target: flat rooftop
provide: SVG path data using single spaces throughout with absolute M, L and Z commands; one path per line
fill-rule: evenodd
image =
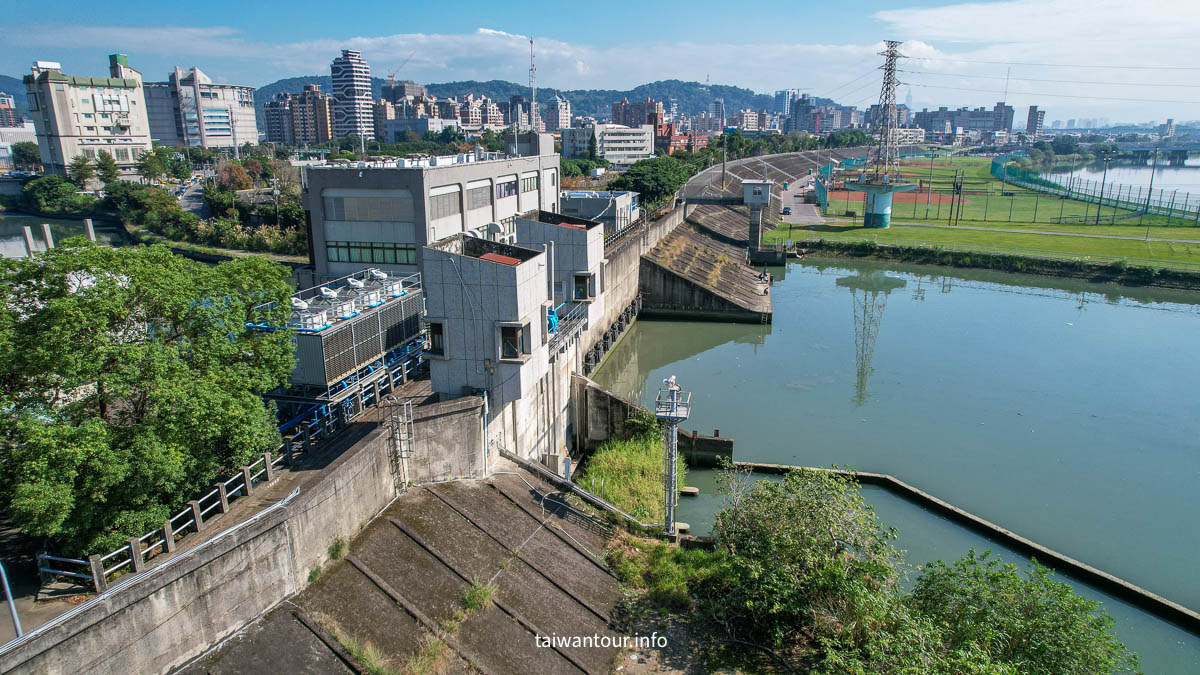
M 517 215 L 517 219 L 561 226 L 578 230 L 590 230 L 603 224 L 599 221 L 547 211 L 533 210 L 522 214 Z
M 460 233 L 433 243 L 426 248 L 511 266 L 516 266 L 542 254 L 542 252 L 509 244 L 487 240 L 465 234 Z

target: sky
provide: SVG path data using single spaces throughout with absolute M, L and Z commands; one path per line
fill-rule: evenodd
M 1200 119 L 1200 63 L 1190 46 L 1200 30 L 1200 0 L 1005 0 L 966 2 L 939 0 L 859 0 L 853 3 L 734 3 L 703 0 L 612 5 L 605 3 L 356 0 L 340 8 L 338 3 L 268 0 L 203 6 L 168 0 L 123 0 L 119 11 L 80 13 L 76 2 L 9 0 L 0 23 L 0 74 L 21 77 L 35 60 L 59 60 L 68 74 L 106 75 L 108 53 L 124 52 L 148 80 L 164 80 L 172 66 L 198 66 L 217 81 L 260 86 L 285 77 L 329 73 L 329 62 L 345 48 L 360 49 L 376 76 L 428 82 L 499 79 L 528 83 L 530 36 L 535 40 L 538 89 L 629 88 L 655 80 L 675 79 L 741 86 L 765 93 L 792 87 L 862 108 L 878 101 L 882 40 L 903 40 L 898 102 L 911 95 L 915 108 L 989 106 L 1004 98 L 1015 107 L 1019 127 L 1030 104 L 1047 110 L 1046 119 L 1097 118 L 1133 122 Z

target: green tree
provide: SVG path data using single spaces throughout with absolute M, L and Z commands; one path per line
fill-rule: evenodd
M 106 151 L 102 150 L 97 154 L 96 167 L 97 177 L 108 187 L 120 179 L 120 171 L 119 167 L 111 154 Z
M 0 290 L 0 470 L 6 513 L 25 534 L 53 539 L 58 550 L 80 555 L 103 551 L 159 525 L 198 490 L 279 443 L 274 417 L 260 395 L 282 383 L 292 368 L 292 349 L 287 332 L 256 332 L 245 328 L 252 306 L 271 301 L 284 308 L 291 291 L 286 268 L 254 255 L 211 266 L 183 259 L 162 246 L 110 248 L 75 238 L 34 259 L 6 260 Z M 283 326 L 287 315 L 277 308 L 262 318 Z
M 92 179 L 95 175 L 95 168 L 92 163 L 86 155 L 80 154 L 73 158 L 69 163 L 67 167 L 67 173 L 68 179 L 80 189 L 86 189 L 88 181 Z
M 1114 620 L 1093 601 L 1076 595 L 1069 585 L 1055 579 L 1048 568 L 1031 561 L 1024 577 L 1015 565 L 1002 563 L 986 553 L 978 557 L 973 549 L 967 556 L 950 564 L 939 561 L 926 565 L 911 594 L 910 603 L 918 613 L 930 619 L 946 631 L 943 638 L 951 650 L 970 644 L 979 645 L 993 661 L 1010 665 L 1018 672 L 1061 673 L 1102 673 L 1136 670 L 1138 661 L 1112 634 Z
M 139 154 L 136 165 L 138 174 L 150 183 L 155 183 L 167 172 L 167 162 L 161 155 L 156 152 L 143 151 Z
M 25 170 L 33 170 L 41 164 L 40 150 L 36 142 L 18 142 L 12 144 L 11 150 L 15 167 Z
M 76 194 L 80 188 L 63 175 L 52 174 L 30 181 L 23 186 L 20 200 L 23 206 L 37 212 L 69 213 L 78 214 L 88 211 L 96 201 L 92 196 Z
M 167 163 L 167 171 L 172 178 L 182 181 L 190 177 L 192 173 L 192 165 L 187 159 L 179 159 L 172 157 Z
M 593 161 L 597 160 L 597 143 L 595 134 L 592 134 L 588 140 L 587 154 L 586 159 Z
M 657 202 L 671 195 L 685 183 L 692 173 L 670 156 L 637 161 L 626 172 L 609 183 L 610 190 L 630 190 L 639 192 L 644 203 Z

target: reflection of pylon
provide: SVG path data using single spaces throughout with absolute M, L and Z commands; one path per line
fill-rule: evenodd
M 873 371 L 872 362 L 882 316 L 886 305 L 888 294 L 893 290 L 906 286 L 906 281 L 889 277 L 878 271 L 874 271 L 863 274 L 836 279 L 837 285 L 849 288 L 852 294 L 856 352 L 856 381 L 854 401 L 860 407 L 869 399 L 868 380 Z

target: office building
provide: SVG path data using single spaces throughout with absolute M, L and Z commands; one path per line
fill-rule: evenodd
M 571 126 L 571 106 L 569 101 L 561 97 L 557 93 L 549 100 L 549 115 L 547 125 L 547 132 L 554 132 Z
M 435 117 L 420 117 L 405 119 L 399 118 L 387 120 L 384 124 L 382 134 L 383 142 L 396 143 L 405 141 L 406 132 L 414 133 L 419 137 L 429 132 L 439 133 L 447 127 L 458 128 L 460 123 L 455 119 L 443 119 Z
M 108 77 L 73 76 L 64 74 L 58 62 L 36 61 L 31 74 L 24 77 L 30 111 L 34 122 L 42 163 L 48 173 L 64 174 L 70 161 L 80 154 L 95 159 L 100 151 L 109 152 L 124 173 L 133 173 L 139 155 L 152 149 L 142 78 L 138 71 L 129 67 L 127 57 L 121 53 L 109 56 L 110 73 Z
M 212 148 L 229 148 L 247 143 L 257 143 L 259 139 L 252 87 L 214 83 L 211 78 L 196 66 L 187 71 L 176 66 L 165 82 L 147 82 L 144 86 L 151 136 L 153 141 L 161 145 Z
M 288 145 L 294 144 L 292 105 L 292 95 L 281 91 L 274 99 L 266 102 L 264 106 L 264 130 L 266 142 Z
M 892 128 L 892 142 L 902 146 L 924 143 L 926 138 L 926 132 L 924 128 L 917 127 Z
M 631 127 L 638 127 L 645 124 L 654 124 L 651 118 L 656 115 L 665 115 L 663 103 L 648 97 L 644 100 L 631 102 L 626 98 L 611 105 L 611 123 Z
M 776 90 L 774 97 L 774 112 L 781 117 L 786 117 L 790 115 L 792 101 L 799 97 L 800 93 L 799 89 Z
M 709 110 L 710 115 L 719 120 L 721 128 L 724 128 L 726 124 L 726 114 L 724 100 L 720 98 L 713 100 L 710 105 Z
M 373 121 L 372 90 L 369 65 L 363 60 L 358 50 L 342 50 L 341 56 L 334 59 L 331 65 L 332 86 L 333 86 L 334 135 L 338 138 L 353 136 L 366 139 L 374 137 Z
M 1011 134 L 1014 120 L 1014 108 L 1005 104 L 1004 102 L 997 102 L 993 109 L 993 118 L 994 122 L 993 131 L 1004 131 L 1006 135 Z
M 429 244 L 462 232 L 511 240 L 513 236 L 512 216 L 532 210 L 558 211 L 559 161 L 551 136 L 524 133 L 517 149 L 522 155 L 483 152 L 453 156 L 307 167 L 304 171 L 302 200 L 308 215 L 311 264 L 317 280 L 341 276 L 372 267 L 403 274 L 421 271 L 420 250 Z
M 333 136 L 333 106 L 332 97 L 323 93 L 317 84 L 305 85 L 305 89 L 291 100 L 292 132 L 293 142 L 298 145 L 317 144 L 329 141 Z
M 565 129 L 561 130 L 563 156 L 567 158 L 587 158 L 591 143 L 595 143 L 596 155 L 618 166 L 628 166 L 637 161 L 654 157 L 654 126 L 646 124 L 636 127 L 612 124 L 598 124 L 585 127 Z
M 384 141 L 386 133 L 385 126 L 388 121 L 396 119 L 397 115 L 396 106 L 390 101 L 386 99 L 376 99 L 372 104 L 374 139 L 380 141 Z
M 1176 132 L 1174 119 L 1168 119 L 1166 123 L 1158 127 L 1159 136 L 1163 138 L 1167 138 L 1175 136 Z
M 428 94 L 425 86 L 407 80 L 399 81 L 392 79 L 383 83 L 381 89 L 381 97 L 386 100 L 394 104 L 400 104 L 404 99 L 428 97 Z
M 14 96 L 0 91 L 0 127 L 18 127 L 23 125 L 23 119 L 16 109 Z
M 759 129 L 759 113 L 750 109 L 745 109 L 735 113 L 732 119 L 732 124 L 740 130 L 748 132 L 757 132 Z
M 1028 113 L 1026 125 L 1026 135 L 1031 141 L 1035 141 L 1042 134 L 1045 115 L 1045 111 L 1040 109 L 1036 106 L 1030 106 Z
M 992 109 L 982 108 L 971 109 L 964 107 L 953 111 L 943 106 L 934 111 L 924 109 L 914 115 L 914 125 L 925 129 L 928 135 L 943 133 L 946 125 L 953 129 L 960 127 L 967 131 L 975 131 L 981 134 L 997 131 L 1011 132 L 1012 120 L 1012 108 L 1001 103 Z

